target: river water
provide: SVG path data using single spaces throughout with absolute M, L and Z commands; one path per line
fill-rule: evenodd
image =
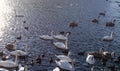
M 120 1 L 118 0 L 107 0 L 109 1 L 103 0 L 1 0 L 0 9 L 1 9 L 0 14 L 0 44 L 1 48 L 4 48 L 5 43 L 12 43 L 20 34 L 21 33 L 22 34 L 22 38 L 21 40 L 17 40 L 17 49 L 21 49 L 24 50 L 24 47 L 27 43 L 29 47 L 30 56 L 29 61 L 35 58 L 39 55 L 44 51 L 46 54 L 46 56 L 42 63 L 43 65 L 44 66 L 40 66 L 36 64 L 33 67 L 29 66 L 29 70 L 32 71 L 44 71 L 51 70 L 56 66 L 55 62 L 51 64 L 49 64 L 48 59 L 49 59 L 51 55 L 55 60 L 55 54 L 57 54 L 61 53 L 61 51 L 57 49 L 52 45 L 50 41 L 45 41 L 40 39 L 38 35 L 46 34 L 50 34 L 51 31 L 54 31 L 55 34 L 59 34 L 60 31 L 68 32 L 72 32 L 71 33 L 69 37 L 69 41 L 68 46 L 74 56 L 71 57 L 77 61 L 76 67 L 77 66 L 76 70 L 79 71 L 89 71 L 90 69 L 91 68 L 83 67 L 83 65 L 85 62 L 86 55 L 83 57 L 76 55 L 80 51 L 90 52 L 88 51 L 98 51 L 102 46 L 106 50 L 110 51 L 110 52 L 114 51 L 116 53 L 116 57 L 120 55 L 120 37 L 120 20 L 119 22 L 120 16 L 120 9 L 119 4 L 120 6 Z M 108 35 L 111 33 L 109 32 L 113 32 L 116 34 L 112 37 L 114 37 L 114 41 L 110 42 L 102 42 L 101 39 L 103 36 Z M 106 12 L 106 16 L 105 17 L 101 16 L 99 20 L 99 23 L 97 24 L 91 22 L 92 19 L 97 18 L 100 12 Z M 112 19 L 116 19 L 116 22 L 114 27 L 107 27 L 105 26 L 105 22 L 110 21 L 114 20 Z M 77 27 L 73 28 L 69 28 L 69 23 L 75 21 L 78 25 Z M 15 17 L 15 15 L 24 15 L 24 17 Z M 29 29 L 28 30 L 24 29 L 24 27 L 28 27 Z M 23 21 L 27 21 L 24 24 Z M 98 65 L 95 66 L 99 66 L 99 63 Z

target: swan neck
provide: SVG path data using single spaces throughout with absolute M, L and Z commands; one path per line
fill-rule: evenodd
M 53 30 L 51 33 L 51 36 L 53 36 Z
M 27 44 L 25 50 L 28 55 L 28 47 Z
M 111 33 L 110 37 L 112 38 L 113 37 L 113 33 Z
M 67 50 L 68 48 L 68 32 L 66 35 L 66 41 L 65 44 Z
M 16 55 L 15 60 L 16 65 L 18 65 L 18 55 Z
M 66 49 L 68 49 L 68 39 L 67 37 L 65 44 Z

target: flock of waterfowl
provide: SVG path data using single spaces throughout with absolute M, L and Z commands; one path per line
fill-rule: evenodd
M 13 43 L 9 43 L 5 44 L 5 49 L 3 50 L 1 50 L 0 54 L 1 58 L 0 65 L 0 71 L 8 71 L 12 69 L 13 69 L 17 71 L 29 71 L 28 69 L 28 65 L 32 65 L 33 67 L 34 63 L 39 63 L 40 65 L 42 61 L 43 60 L 41 59 L 45 57 L 45 54 L 39 55 L 38 56 L 34 62 L 34 59 L 30 61 L 28 61 L 29 54 L 28 52 L 28 48 L 27 44 L 24 51 L 22 50 L 17 50 L 16 45 L 16 39 Z M 59 35 L 54 34 L 54 33 L 52 30 L 50 35 L 40 35 L 39 37 L 43 40 L 51 41 L 54 46 L 58 49 L 65 54 L 58 54 L 60 55 L 55 54 L 53 55 L 57 58 L 54 60 L 51 56 L 49 60 L 50 63 L 55 62 L 57 66 L 58 67 L 56 67 L 51 71 L 75 71 L 76 69 L 75 65 L 76 61 L 70 57 L 72 55 L 71 51 L 68 47 L 68 38 L 70 34 L 70 32 L 67 32 L 65 36 L 64 34 L 66 33 L 63 31 L 61 31 Z M 84 56 L 86 53 L 86 60 L 84 60 L 87 64 L 91 66 L 91 71 L 93 71 L 98 68 L 99 71 L 118 71 L 117 68 L 119 69 L 120 68 L 119 64 L 120 66 L 120 56 L 116 57 L 115 58 L 115 53 L 113 52 L 105 51 L 102 47 L 99 51 L 87 52 L 83 51 L 85 52 L 78 52 L 79 57 L 80 56 Z M 100 39 L 103 41 L 112 41 L 114 40 L 113 36 L 114 32 L 111 32 L 110 35 L 106 36 L 104 36 Z M 91 20 L 91 22 L 96 23 L 98 24 L 99 22 L 99 18 L 102 16 L 106 16 L 106 12 L 103 12 L 99 13 L 99 14 L 98 18 Z M 116 20 L 114 18 L 114 20 L 110 22 L 106 22 L 105 25 L 107 27 L 114 27 L 115 25 Z M 103 68 L 96 67 L 94 64 L 95 64 L 96 60 L 99 60 L 101 64 L 102 65 L 103 65 Z M 69 26 L 71 28 L 77 27 L 79 25 L 74 21 L 70 23 Z M 111 65 L 107 67 L 109 69 L 105 69 L 104 66 L 108 65 L 107 64 L 107 60 L 108 61 L 110 60 Z M 24 60 L 24 66 L 22 66 L 19 62 L 19 60 Z M 21 40 L 22 36 L 21 37 L 22 32 L 21 34 L 20 32 L 20 36 L 16 37 L 17 40 Z M 16 15 L 16 17 L 24 17 L 24 15 Z M 28 27 L 24 27 L 24 29 L 28 30 L 30 28 Z M 26 21 L 23 21 L 23 23 L 26 23 Z M 56 41 L 53 40 L 58 40 Z M 117 65 L 118 67 L 115 66 Z

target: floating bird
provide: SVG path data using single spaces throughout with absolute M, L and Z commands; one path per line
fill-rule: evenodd
M 73 63 L 72 61 L 72 65 L 68 62 L 63 61 L 65 60 L 56 61 L 55 59 L 56 64 L 62 69 L 71 71 L 75 71 L 75 69 Z
M 24 27 L 24 30 L 25 28 L 28 32 L 29 27 Z
M 99 21 L 100 20 L 97 20 L 101 17 L 99 16 L 98 15 L 98 19 L 94 19 L 92 21 L 93 23 L 97 23 L 98 25 Z
M 53 32 L 52 30 L 51 35 L 40 35 L 40 38 L 46 40 L 53 40 Z
M 73 28 L 78 26 L 78 24 L 74 22 L 71 22 L 69 25 L 69 27 Z
M 105 16 L 105 12 L 100 12 L 99 15 L 104 16 Z
M 61 40 L 66 40 L 68 37 L 69 33 L 67 33 L 66 36 L 59 34 L 61 35 L 56 35 L 52 36 L 56 39 Z
M 25 51 L 19 50 L 17 50 L 10 52 L 11 55 L 16 56 L 17 55 L 19 57 L 24 57 L 28 55 L 28 46 L 26 45 Z
M 86 59 L 86 62 L 92 65 L 95 63 L 95 60 L 93 55 L 89 55 L 89 53 Z
M 41 63 L 42 59 L 41 60 L 40 54 L 36 59 L 36 63 L 42 64 Z
M 111 32 L 110 36 L 105 36 L 101 39 L 104 41 L 113 41 L 113 32 Z
M 15 68 L 16 68 L 18 67 L 18 63 L 17 56 L 16 54 L 15 62 L 8 60 L 4 61 L 0 61 L 0 67 L 8 69 Z
M 70 58 L 71 52 L 69 51 L 67 56 L 65 55 L 55 55 L 58 59 L 68 62 L 72 62 L 72 59 Z
M 53 43 L 57 48 L 65 50 L 68 50 L 68 37 L 69 33 L 66 34 L 67 40 L 66 38 L 65 44 L 62 42 L 55 42 Z
M 6 49 L 11 50 L 15 50 L 16 48 L 16 40 L 11 44 L 6 44 L 5 47 Z
M 114 18 L 113 22 L 106 22 L 106 26 L 112 27 L 116 26 L 115 25 L 116 20 Z
M 21 40 L 22 36 L 20 31 L 20 35 L 17 37 L 16 38 L 16 39 Z

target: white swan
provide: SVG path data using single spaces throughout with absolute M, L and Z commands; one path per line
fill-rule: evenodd
M 93 55 L 89 55 L 89 53 L 86 59 L 86 62 L 92 65 L 95 63 L 95 60 Z
M 76 70 L 75 69 L 73 65 L 73 61 L 72 64 L 72 65 L 68 62 L 63 61 L 65 60 L 61 60 L 59 61 L 55 61 L 58 66 L 62 69 L 72 71 Z
M 55 55 L 57 58 L 66 62 L 72 62 L 72 59 L 70 57 L 71 52 L 69 52 L 67 56 L 65 55 Z
M 66 40 L 68 38 L 66 36 L 59 34 L 61 35 L 56 35 L 52 36 L 56 39 L 61 40 Z
M 26 52 L 21 50 L 17 50 L 10 52 L 10 54 L 16 56 L 16 55 L 19 56 L 27 56 L 28 46 L 26 44 L 26 50 L 25 48 Z
M 101 39 L 104 41 L 113 41 L 113 32 L 111 32 L 110 36 L 105 36 Z
M 52 70 L 54 71 L 60 71 L 59 67 L 57 67 Z
M 67 40 L 66 38 L 65 44 L 62 42 L 55 42 L 53 43 L 57 48 L 67 50 L 68 48 L 68 37 L 69 33 L 66 34 Z
M 8 60 L 4 61 L 0 61 L 0 67 L 6 68 L 10 69 L 8 68 L 14 68 L 18 67 L 18 63 L 17 56 L 16 54 L 15 62 Z
M 52 30 L 51 35 L 42 35 L 38 36 L 42 39 L 47 40 L 53 40 L 53 32 Z

